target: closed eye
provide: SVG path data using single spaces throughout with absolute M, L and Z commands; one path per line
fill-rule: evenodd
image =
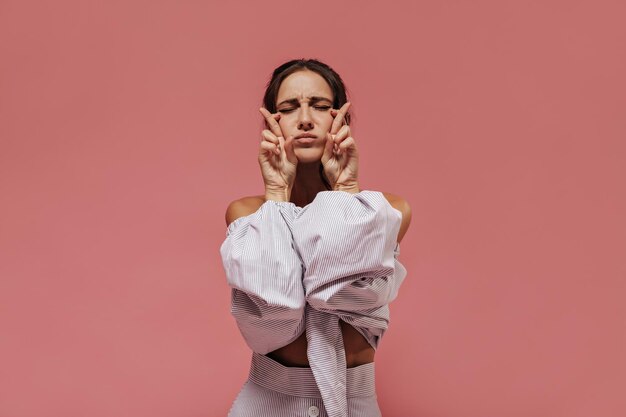
M 331 106 L 314 106 L 315 109 L 322 111 L 326 111 L 331 108 L 329 107 Z M 296 109 L 281 109 L 283 110 L 278 110 L 279 112 L 284 113 L 289 113 L 295 110 Z

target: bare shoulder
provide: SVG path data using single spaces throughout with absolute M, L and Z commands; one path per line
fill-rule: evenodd
M 398 236 L 397 240 L 399 244 L 402 239 L 410 226 L 411 219 L 412 214 L 411 212 L 411 208 L 409 204 L 405 199 L 400 196 L 386 192 L 382 192 L 382 193 L 388 201 L 390 205 L 398 210 L 402 213 L 402 222 Z
M 235 200 L 230 203 L 226 209 L 225 218 L 227 226 L 231 223 L 238 218 L 243 217 L 256 212 L 265 201 L 264 196 L 247 196 Z

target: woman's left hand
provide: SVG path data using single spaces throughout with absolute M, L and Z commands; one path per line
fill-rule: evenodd
M 358 154 L 354 138 L 351 136 L 350 127 L 344 123 L 345 115 L 350 107 L 351 103 L 347 102 L 339 110 L 331 109 L 331 115 L 333 115 L 334 119 L 330 132 L 327 132 L 324 152 L 321 159 L 324 169 L 325 174 L 334 190 L 349 190 L 358 192 Z

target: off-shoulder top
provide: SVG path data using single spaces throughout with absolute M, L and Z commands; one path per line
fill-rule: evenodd
M 346 380 L 346 360 L 339 318 L 350 324 L 376 349 L 390 322 L 389 303 L 396 298 L 407 271 L 398 259 L 400 248 L 397 238 L 403 215 L 390 204 L 380 191 L 363 190 L 354 194 L 343 191 L 320 191 L 309 205 L 301 208 L 290 202 L 266 200 L 255 213 L 238 218 L 229 224 L 220 251 L 228 284 L 231 288 L 231 312 L 245 341 L 253 351 L 265 354 L 291 343 L 306 330 L 308 359 L 328 415 L 338 417 L 347 415 Z

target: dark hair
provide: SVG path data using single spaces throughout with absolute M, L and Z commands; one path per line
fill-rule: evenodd
M 276 113 L 276 102 L 279 88 L 284 79 L 295 72 L 305 70 L 310 70 L 315 72 L 324 78 L 329 85 L 333 94 L 333 108 L 338 109 L 342 107 L 347 101 L 347 89 L 338 73 L 333 70 L 330 66 L 316 59 L 293 59 L 281 65 L 274 70 L 272 76 L 267 85 L 263 98 L 263 105 L 271 114 Z M 323 167 L 320 163 L 320 174 L 322 181 L 328 190 L 332 189 L 323 171 Z M 344 117 L 345 122 L 349 125 L 351 120 L 351 115 L 349 110 Z M 263 119 L 263 129 L 266 129 L 265 119 Z

